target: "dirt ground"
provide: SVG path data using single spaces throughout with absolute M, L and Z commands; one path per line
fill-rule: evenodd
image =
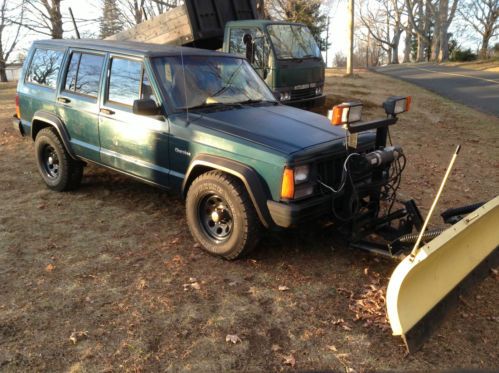
M 498 276 L 491 273 L 472 295 L 466 297 L 421 351 L 407 356 L 400 339 L 393 337 L 382 318 L 373 323 L 357 320 L 351 305 L 368 293 L 378 307 L 389 275 L 397 263 L 340 246 L 327 231 L 311 227 L 268 235 L 248 259 L 229 262 L 204 254 L 194 243 L 186 225 L 183 203 L 179 198 L 98 167 L 87 166 L 82 187 L 78 191 L 59 194 L 46 189 L 36 170 L 32 141 L 21 139 L 11 127 L 15 85 L 0 85 L 0 372 L 39 371 L 93 372 L 128 371 L 210 372 L 231 371 L 371 371 L 375 370 L 422 371 L 456 368 L 498 369 L 499 353 Z M 392 130 L 393 141 L 403 146 L 409 161 L 401 189 L 402 195 L 415 197 L 425 215 L 456 144 L 464 145 L 438 210 L 495 197 L 499 183 L 499 119 L 479 113 L 411 85 L 369 72 L 358 72 L 354 78 L 342 78 L 340 74 L 328 70 L 327 84 L 328 106 L 347 98 L 364 100 L 367 118 L 382 115 L 379 105 L 388 94 L 412 94 L 414 107 Z M 225 339 L 233 335 L 235 344 Z

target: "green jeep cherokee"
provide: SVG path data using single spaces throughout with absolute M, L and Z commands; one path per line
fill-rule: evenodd
M 350 161 L 366 158 L 348 156 L 347 132 L 342 126 L 333 126 L 327 117 L 280 104 L 246 59 L 228 54 L 197 49 L 137 43 L 90 40 L 50 40 L 34 42 L 25 63 L 18 86 L 13 124 L 20 133 L 34 140 L 36 162 L 42 178 L 51 190 L 64 191 L 79 187 L 86 162 L 93 162 L 159 187 L 176 190 L 185 198 L 187 221 L 193 236 L 206 251 L 233 260 L 257 245 L 263 228 L 286 228 L 321 217 L 346 221 L 359 214 L 361 208 L 371 214 L 366 197 L 374 191 L 362 187 L 373 183 L 375 171 Z M 356 155 L 366 154 L 375 148 L 375 135 L 371 132 L 361 132 L 354 146 Z M 352 171 L 346 177 L 347 164 Z

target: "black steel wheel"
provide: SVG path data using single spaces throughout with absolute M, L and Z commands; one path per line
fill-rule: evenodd
M 189 189 L 186 201 L 186 212 L 189 228 L 193 236 L 207 252 L 229 259 L 236 259 L 246 254 L 257 245 L 261 234 L 261 224 L 251 201 L 243 184 L 236 178 L 219 171 L 210 171 L 195 179 Z
M 227 202 L 220 196 L 216 194 L 209 194 L 200 201 L 198 209 L 199 217 L 206 234 L 213 238 L 216 241 L 221 242 L 229 238 L 233 227 L 233 219 L 232 212 Z
M 42 150 L 42 163 L 44 167 L 46 175 L 50 178 L 57 178 L 59 174 L 59 160 L 56 152 L 54 148 L 49 144 L 45 144 Z
M 83 173 L 83 163 L 79 161 L 72 159 L 66 150 L 61 140 L 55 130 L 50 127 L 46 127 L 39 131 L 36 136 L 35 143 L 35 153 L 39 172 L 46 185 L 51 189 L 57 191 L 65 191 L 74 189 L 78 187 L 81 181 Z

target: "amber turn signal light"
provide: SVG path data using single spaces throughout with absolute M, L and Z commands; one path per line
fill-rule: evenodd
M 281 198 L 286 199 L 293 199 L 294 197 L 294 170 L 291 168 L 285 168 L 283 174 L 281 190 Z

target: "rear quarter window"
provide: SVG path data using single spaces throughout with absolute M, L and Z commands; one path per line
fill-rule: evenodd
M 34 53 L 26 78 L 26 82 L 40 85 L 55 89 L 57 83 L 57 79 L 61 65 L 64 53 L 63 51 L 54 50 L 37 48 Z

